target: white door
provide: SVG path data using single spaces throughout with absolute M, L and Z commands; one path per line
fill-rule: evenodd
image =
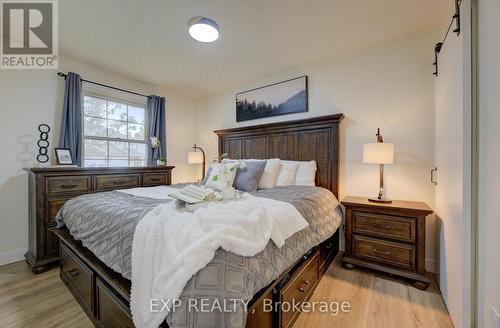
M 437 170 L 435 177 L 437 181 L 435 197 L 435 209 L 437 225 L 439 232 L 439 285 L 451 316 L 456 327 L 470 327 L 470 242 L 471 238 L 468 189 L 470 181 L 469 171 L 470 154 L 468 150 L 470 146 L 470 103 L 466 103 L 470 95 L 469 79 L 470 57 L 464 45 L 469 43 L 467 27 L 462 24 L 462 32 L 459 36 L 451 31 L 444 44 L 439 55 L 438 70 L 435 87 L 436 110 L 435 119 L 435 159 Z M 462 5 L 467 5 L 465 0 Z

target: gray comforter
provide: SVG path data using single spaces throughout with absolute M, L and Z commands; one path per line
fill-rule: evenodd
M 223 300 L 250 300 L 260 290 L 274 280 L 313 246 L 317 245 L 331 236 L 340 224 L 341 220 L 334 207 L 337 202 L 331 192 L 320 187 L 291 186 L 262 190 L 252 194 L 256 196 L 289 202 L 294 205 L 309 223 L 308 227 L 289 238 L 281 249 L 270 242 L 262 252 L 252 257 L 244 257 L 219 249 L 214 258 L 207 266 L 192 277 L 185 287 L 181 297 L 182 305 L 169 313 L 166 319 L 170 327 L 244 327 L 246 320 L 245 305 L 241 302 L 234 302 L 229 312 L 220 311 L 202 312 L 200 307 L 193 307 L 192 304 L 201 304 L 201 299 L 207 299 L 208 304 L 223 303 Z M 131 256 L 133 235 L 136 225 L 151 209 L 167 201 L 138 197 L 118 192 L 105 192 L 77 197 L 67 202 L 56 216 L 59 226 L 65 225 L 73 237 L 79 240 L 109 267 L 120 273 L 127 279 L 131 279 Z

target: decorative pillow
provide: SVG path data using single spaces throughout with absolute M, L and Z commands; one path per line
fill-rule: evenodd
M 273 188 L 277 179 L 278 172 L 280 168 L 280 159 L 276 158 L 274 159 L 267 159 L 266 164 L 258 185 L 258 189 L 266 189 Z
M 297 173 L 295 178 L 294 185 L 315 186 L 315 179 L 317 167 L 316 161 L 312 161 L 281 161 L 287 163 L 297 163 L 298 165 Z
M 278 186 L 286 186 L 293 185 L 294 183 L 297 172 L 299 165 L 297 162 L 289 162 L 281 161 L 280 164 L 280 169 L 278 173 L 277 180 L 275 185 Z
M 243 168 L 239 168 L 237 171 L 234 182 L 234 187 L 239 190 L 244 191 L 257 191 L 260 180 L 265 168 L 266 164 L 266 160 L 241 160 L 247 165 Z
M 205 187 L 210 188 L 214 190 L 221 191 L 226 187 L 225 183 L 222 180 L 220 176 L 220 171 L 224 164 L 220 163 L 214 163 L 206 180 Z M 229 173 L 227 177 L 227 181 L 230 186 L 233 186 L 235 177 L 237 172 L 237 168 L 242 164 L 238 162 L 225 164 L 230 168 Z M 215 176 L 219 176 L 214 180 Z

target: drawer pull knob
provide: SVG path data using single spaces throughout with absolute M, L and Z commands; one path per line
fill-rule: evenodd
M 305 292 L 308 288 L 308 284 L 309 286 L 310 282 L 306 280 L 299 289 L 300 292 Z
M 383 225 L 375 223 L 374 222 L 374 227 L 382 228 L 385 229 L 390 230 L 391 228 L 391 226 L 389 225 Z
M 156 182 L 158 182 L 162 180 L 159 178 L 152 178 L 151 181 Z
M 390 255 L 390 252 L 388 251 L 382 251 L 378 250 L 375 248 L 373 248 L 373 252 L 386 255 Z
M 250 313 L 255 314 L 255 308 L 251 310 L 253 311 Z
M 79 275 L 80 273 L 77 269 L 73 269 L 67 272 L 73 277 L 75 277 Z
M 62 183 L 61 188 L 65 189 L 69 189 L 77 187 L 77 184 L 63 184 Z

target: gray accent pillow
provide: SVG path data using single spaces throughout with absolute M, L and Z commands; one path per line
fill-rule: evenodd
M 234 187 L 239 190 L 248 192 L 257 191 L 259 181 L 264 171 L 266 164 L 267 160 L 244 160 L 246 167 L 242 169 L 243 168 L 238 168 L 235 178 L 234 183 Z

